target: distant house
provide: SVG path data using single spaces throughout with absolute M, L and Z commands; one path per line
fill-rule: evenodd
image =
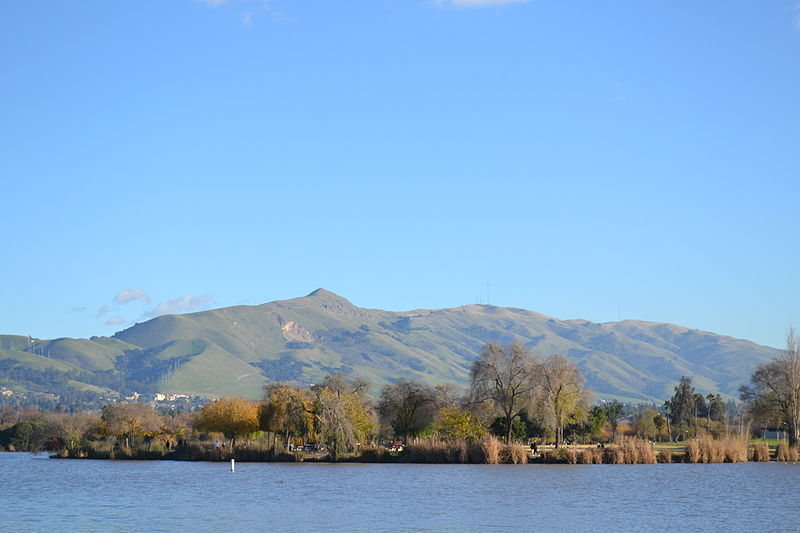
M 788 435 L 786 431 L 773 428 L 762 428 L 762 439 L 775 439 L 784 440 L 788 438 Z

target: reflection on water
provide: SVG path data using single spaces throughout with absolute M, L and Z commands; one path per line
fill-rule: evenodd
M 25 454 L 0 453 L 0 530 L 19 531 L 245 531 L 434 531 L 666 531 L 680 529 L 695 531 L 798 531 L 797 509 L 800 502 L 800 464 L 763 463 L 703 465 L 357 465 L 238 463 L 234 474 L 226 463 L 60 460 L 50 460 Z

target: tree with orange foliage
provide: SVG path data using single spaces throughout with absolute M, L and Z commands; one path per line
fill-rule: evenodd
M 194 422 L 194 427 L 200 431 L 215 432 L 223 433 L 231 442 L 231 449 L 235 444 L 236 437 L 253 433 L 259 429 L 258 408 L 257 403 L 241 398 L 233 397 L 227 398 L 223 397 L 204 406 Z

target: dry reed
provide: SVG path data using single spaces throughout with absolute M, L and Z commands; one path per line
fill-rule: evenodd
M 672 458 L 673 454 L 671 450 L 667 449 L 661 449 L 658 454 L 658 462 L 663 463 L 672 463 Z
M 559 458 L 566 462 L 570 464 L 577 464 L 578 460 L 578 454 L 575 449 L 569 448 L 562 448 L 559 453 Z
M 605 449 L 603 458 L 605 464 L 625 464 L 625 455 L 622 449 L 616 446 L 610 446 Z
M 777 445 L 776 456 L 776 460 L 784 462 L 796 462 L 798 459 L 798 449 L 795 447 L 789 447 L 787 442 L 782 441 Z
M 747 462 L 748 456 L 748 446 L 746 440 L 739 438 L 729 437 L 722 440 L 721 443 L 723 450 L 724 458 L 725 462 L 734 463 Z
M 770 452 L 768 446 L 765 444 L 756 444 L 753 448 L 753 462 L 768 462 L 770 459 Z
M 702 455 L 702 462 L 707 463 L 722 463 L 725 459 L 725 455 L 723 446 L 721 442 L 708 438 L 704 438 L 699 442 Z
M 486 464 L 499 464 L 501 457 L 501 450 L 502 446 L 498 439 L 491 435 L 485 439 L 482 446 L 484 454 L 484 460 Z
M 514 444 L 503 447 L 503 455 L 506 463 L 517 464 L 526 464 L 528 461 L 528 448 L 518 444 Z
M 637 464 L 639 461 L 639 451 L 638 447 L 634 441 L 634 439 L 624 439 L 622 443 L 622 450 L 624 455 L 624 459 L 626 464 Z
M 638 452 L 640 464 L 657 464 L 657 459 L 653 447 L 650 442 L 644 439 L 639 439 L 636 443 L 636 447 L 638 448 Z
M 559 454 L 559 450 L 549 449 L 544 449 L 546 450 L 541 450 L 540 455 L 542 462 L 547 463 L 555 463 L 560 462 Z
M 686 443 L 685 462 L 694 463 L 700 463 L 702 460 L 702 451 L 700 445 L 697 441 L 692 440 Z
M 578 457 L 578 462 L 582 464 L 601 464 L 603 457 L 601 451 L 595 448 L 585 448 L 579 452 Z

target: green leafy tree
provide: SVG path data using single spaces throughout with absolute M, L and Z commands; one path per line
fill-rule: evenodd
M 510 433 L 513 440 L 522 441 L 528 437 L 526 425 L 521 416 L 520 417 L 514 418 L 513 421 Z M 497 416 L 492 422 L 490 429 L 491 433 L 494 435 L 503 437 L 509 434 L 508 422 L 505 416 Z
M 587 420 L 591 437 L 595 439 L 599 439 L 602 432 L 608 422 L 607 411 L 602 406 L 594 405 L 587 415 Z
M 667 409 L 667 414 L 670 420 L 673 430 L 684 440 L 688 434 L 691 426 L 694 420 L 694 416 L 696 404 L 691 378 L 683 376 L 678 385 L 674 388 L 675 392 L 673 396 L 666 405 Z
M 288 450 L 291 437 L 305 438 L 311 434 L 314 422 L 313 409 L 314 400 L 308 391 L 299 389 L 282 384 L 267 387 L 266 394 L 267 398 L 259 407 L 259 425 L 261 429 L 284 436 L 285 444 Z
M 29 449 L 31 436 L 34 430 L 34 424 L 29 421 L 22 421 L 0 432 L 0 446 L 12 450 L 21 451 L 25 451 Z
M 712 421 L 720 423 L 725 423 L 727 418 L 727 408 L 725 403 L 720 394 L 708 394 L 707 398 L 708 402 L 708 416 Z
M 620 402 L 616 400 L 612 400 L 605 405 L 606 418 L 611 427 L 612 433 L 612 441 L 616 440 L 618 426 L 624 411 L 624 405 Z
M 639 411 L 639 412 L 632 422 L 632 429 L 636 434 L 638 436 L 647 439 L 653 439 L 659 430 L 656 425 L 655 418 L 661 416 L 655 410 L 649 407 L 646 407 Z
M 486 431 L 483 427 L 479 420 L 474 417 L 471 413 L 461 410 L 454 406 L 446 406 L 439 410 L 438 415 L 438 421 L 436 424 L 436 431 L 439 437 L 446 440 L 477 439 L 485 435 Z
M 657 430 L 657 434 L 660 436 L 666 424 L 666 420 L 661 413 L 657 413 L 653 418 L 654 424 Z
M 694 396 L 694 410 L 693 417 L 694 419 L 701 418 L 708 418 L 708 406 L 706 403 L 706 398 L 702 394 L 696 393 L 692 396 Z
M 377 429 L 373 413 L 366 400 L 365 393 L 369 388 L 369 384 L 362 380 L 347 381 L 342 374 L 334 374 L 327 377 L 320 386 L 314 388 L 316 395 L 314 410 L 317 432 L 327 446 L 329 456 L 334 462 L 353 449 L 355 445 L 374 435 Z
M 318 431 L 326 445 L 330 457 L 333 461 L 340 459 L 343 455 L 352 450 L 355 445 L 374 432 L 375 428 L 371 415 L 358 393 L 339 393 L 324 386 L 317 394 L 316 417 Z

